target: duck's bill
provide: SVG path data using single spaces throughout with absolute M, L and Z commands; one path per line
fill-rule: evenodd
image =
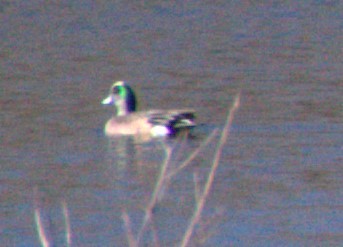
M 101 103 L 102 104 L 104 105 L 108 105 L 113 104 L 113 98 L 110 96 L 108 96 L 108 97 L 102 100 Z

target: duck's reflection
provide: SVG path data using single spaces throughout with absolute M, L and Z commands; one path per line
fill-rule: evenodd
M 123 136 L 125 137 L 111 138 L 108 139 L 108 149 L 106 163 L 107 175 L 109 183 L 112 183 L 113 189 L 119 193 L 118 197 L 127 201 L 131 200 L 136 196 L 131 196 L 140 193 L 144 193 L 144 191 L 150 191 L 153 187 L 156 175 L 158 173 L 159 167 L 164 158 L 163 144 L 164 140 L 154 140 L 141 142 L 141 139 L 138 139 L 134 136 Z

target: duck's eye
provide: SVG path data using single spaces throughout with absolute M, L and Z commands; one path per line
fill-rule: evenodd
M 125 88 L 120 86 L 117 86 L 112 89 L 113 94 L 118 95 L 122 96 L 120 97 L 125 97 Z
M 120 94 L 120 88 L 119 87 L 115 87 L 112 89 L 112 93 L 115 94 Z

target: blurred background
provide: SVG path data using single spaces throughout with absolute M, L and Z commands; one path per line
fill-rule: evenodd
M 199 125 L 179 149 L 178 139 L 166 140 L 167 144 L 174 147 L 171 165 L 176 167 L 216 128 L 222 128 L 229 108 L 236 94 L 241 91 L 241 106 L 236 115 L 211 192 L 204 209 L 203 218 L 192 237 L 191 246 L 290 246 L 337 245 L 343 241 L 342 151 L 343 143 L 343 62 L 342 58 L 343 2 L 336 0 L 281 1 L 149 1 L 145 2 L 129 1 L 78 0 L 72 1 L 0 1 L 0 96 L 1 113 L 0 200 L 0 241 L 2 246 L 36 246 L 40 244 L 36 212 L 40 212 L 42 227 L 55 247 L 67 245 L 65 221 L 69 222 L 72 246 L 128 246 L 122 216 L 124 211 L 129 214 L 134 235 L 138 232 L 164 157 L 160 141 L 139 144 L 128 140 L 110 140 L 104 136 L 102 128 L 114 110 L 99 104 L 114 80 L 125 80 L 135 89 L 140 109 L 194 107 Z M 194 177 L 203 185 L 209 171 L 217 140 L 213 141 L 194 161 L 168 184 L 154 213 L 154 227 L 160 246 L 173 246 L 180 242 L 194 208 Z M 156 246 L 150 228 L 139 243 L 144 246 Z

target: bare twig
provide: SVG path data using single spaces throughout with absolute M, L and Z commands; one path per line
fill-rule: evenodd
M 125 210 L 122 214 L 122 219 L 123 219 L 126 231 L 126 234 L 128 242 L 130 247 L 134 247 L 138 246 L 137 243 L 136 239 L 134 237 L 132 232 L 130 219 L 129 216 Z
M 154 222 L 152 221 L 150 225 L 150 227 L 152 232 L 153 244 L 154 242 L 153 246 L 157 247 L 161 246 L 160 245 L 159 241 L 158 236 Z
M 182 247 L 186 247 L 191 237 L 194 230 L 194 226 L 200 221 L 202 211 L 211 188 L 213 183 L 216 170 L 219 164 L 220 157 L 224 146 L 227 140 L 229 133 L 230 128 L 233 120 L 234 114 L 239 107 L 240 101 L 240 94 L 238 94 L 235 99 L 233 105 L 230 109 L 227 119 L 226 123 L 222 131 L 221 135 L 214 157 L 212 166 L 209 174 L 202 194 L 199 199 L 198 203 L 195 205 L 195 209 L 193 215 L 183 238 L 180 245 Z
M 39 203 L 39 199 L 38 190 L 36 186 L 33 191 L 34 195 L 34 208 L 35 206 L 34 213 L 34 217 L 38 234 L 38 236 L 42 246 L 44 247 L 48 247 L 50 246 L 50 242 L 44 230 L 44 226 L 43 226 L 40 212 Z
M 194 172 L 193 177 L 194 185 L 195 201 L 197 204 L 199 201 L 200 196 L 199 181 L 199 177 L 198 179 L 197 173 Z
M 162 143 L 166 154 L 150 200 L 145 210 L 144 220 L 136 238 L 134 236 L 131 227 L 130 218 L 126 211 L 122 212 L 122 217 L 126 230 L 127 239 L 130 247 L 137 247 L 142 237 L 149 225 L 153 233 L 153 239 L 155 246 L 159 246 L 159 242 L 155 227 L 154 227 L 152 219 L 152 213 L 159 199 L 160 194 L 168 181 L 188 165 L 200 152 L 214 138 L 218 131 L 216 128 L 211 133 L 199 147 L 189 155 L 187 159 L 177 168 L 169 173 L 167 173 L 171 158 L 171 154 L 173 150 L 173 147 L 169 147 Z M 193 233 L 195 225 L 200 221 L 202 211 L 211 188 L 213 183 L 216 170 L 218 166 L 222 150 L 227 140 L 235 111 L 238 109 L 239 105 L 240 95 L 238 94 L 229 112 L 227 120 L 220 137 L 213 160 L 212 166 L 202 192 L 199 186 L 197 174 L 194 174 L 195 196 L 196 205 L 192 217 L 181 242 L 180 246 L 186 247 Z
M 152 197 L 148 205 L 145 210 L 145 215 L 143 224 L 138 234 L 137 240 L 137 244 L 139 244 L 139 242 L 144 232 L 147 225 L 151 220 L 152 214 L 152 212 L 157 203 L 159 195 L 163 189 L 164 182 L 166 178 L 166 174 L 168 166 L 169 165 L 171 156 L 172 148 L 168 147 L 163 143 L 163 145 L 166 155 L 165 159 L 161 167 L 161 169 L 158 180 L 157 179 L 156 185 L 153 192 Z
M 66 236 L 66 242 L 68 247 L 72 246 L 71 245 L 71 232 L 70 221 L 69 212 L 66 201 L 64 200 L 62 200 L 61 205 L 62 203 L 62 208 L 65 222 Z
M 50 245 L 49 241 L 45 233 L 42 223 L 41 219 L 40 212 L 39 208 L 35 208 L 34 213 L 35 220 L 38 233 L 38 236 L 41 243 L 43 247 L 49 247 Z

